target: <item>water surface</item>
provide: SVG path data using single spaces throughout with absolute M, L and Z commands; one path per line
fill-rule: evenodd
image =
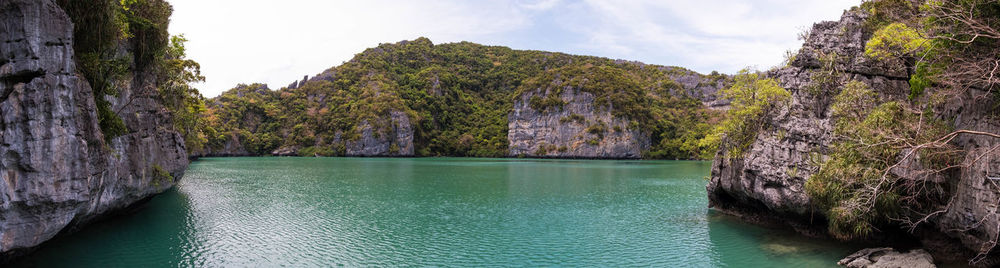
M 148 205 L 135 213 L 104 221 L 47 244 L 17 266 L 60 267 L 103 267 L 332 266 L 617 266 L 718 267 L 835 267 L 835 262 L 855 248 L 744 224 L 706 208 L 705 185 L 709 162 L 485 159 L 451 158 L 265 158 L 207 158 L 194 162 L 177 187 L 151 200 Z

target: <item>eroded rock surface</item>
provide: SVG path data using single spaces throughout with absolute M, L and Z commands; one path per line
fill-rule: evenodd
M 648 126 L 640 126 L 634 120 L 614 116 L 612 112 L 613 107 L 595 105 L 595 95 L 567 85 L 563 82 L 557 79 L 552 82 L 555 87 L 541 88 L 523 93 L 516 98 L 508 115 L 508 156 L 571 158 L 638 159 L 651 147 L 651 139 Z M 681 86 L 677 90 L 673 90 L 668 94 L 700 100 L 707 108 L 724 108 L 729 102 L 718 101 L 716 92 L 724 86 L 728 77 L 721 75 L 713 77 L 674 67 L 659 67 L 671 74 L 667 77 Z M 550 95 L 550 91 L 558 88 L 558 97 L 564 105 L 539 111 L 531 107 L 530 100 L 534 97 L 543 98 Z M 649 66 L 641 63 L 618 61 L 617 64 L 635 64 L 645 67 Z
M 826 231 L 825 222 L 814 207 L 804 189 L 805 182 L 819 169 L 818 164 L 827 159 L 833 131 L 830 106 L 837 92 L 812 92 L 808 89 L 813 73 L 821 68 L 822 58 L 836 53 L 835 67 L 843 73 L 837 79 L 842 82 L 856 80 L 870 85 L 883 99 L 906 101 L 909 90 L 907 70 L 897 62 L 875 62 L 863 56 L 864 47 L 871 33 L 865 33 L 862 25 L 867 15 L 856 11 L 844 12 L 840 21 L 816 23 L 807 40 L 790 66 L 767 72 L 792 94 L 791 102 L 768 116 L 768 126 L 757 137 L 743 157 L 728 158 L 721 151 L 714 161 L 707 189 L 710 205 L 718 210 L 753 220 L 762 219 L 784 223 L 806 234 L 823 235 Z M 962 135 L 951 143 L 965 150 L 965 166 L 958 172 L 944 173 L 927 186 L 949 191 L 955 197 L 950 204 L 925 204 L 946 211 L 933 217 L 923 226 L 928 229 L 915 235 L 929 244 L 941 245 L 941 240 L 934 233 L 943 234 L 951 240 L 960 241 L 962 254 L 945 253 L 947 246 L 926 248 L 936 256 L 957 259 L 969 259 L 984 249 L 989 249 L 997 236 L 1000 217 L 997 211 L 998 187 L 994 178 L 1000 177 L 1000 150 L 993 150 L 1000 142 L 990 136 Z M 936 111 L 942 119 L 954 118 L 954 128 L 1000 134 L 1000 120 L 989 112 L 989 102 L 982 101 L 983 91 L 971 89 L 944 100 L 944 108 Z M 921 173 L 918 164 L 892 170 L 894 174 L 904 177 Z M 991 260 L 977 264 L 988 266 Z
M 162 126 L 171 126 L 168 113 L 154 98 L 136 92 L 150 92 L 152 78 L 138 74 L 120 90 L 121 97 L 110 100 L 128 127 L 129 133 L 106 142 L 98 124 L 93 92 L 89 85 L 76 71 L 72 49 L 73 26 L 64 11 L 50 0 L 5 0 L 0 3 L 0 116 L 0 240 L 0 260 L 21 254 L 63 232 L 76 228 L 106 214 L 125 208 L 170 188 L 182 175 L 188 164 L 183 140 L 179 134 Z
M 385 127 L 377 127 L 368 121 L 363 121 L 360 125 L 359 130 L 360 138 L 352 140 L 348 139 L 340 140 L 336 140 L 335 143 L 344 142 L 347 156 L 413 156 L 414 152 L 413 139 L 413 129 L 410 123 L 409 117 L 403 112 L 393 111 L 388 119 L 383 119 L 376 123 L 380 125 L 385 125 Z
M 529 100 L 532 96 L 548 94 L 540 91 L 523 94 L 515 101 L 514 108 L 508 116 L 508 131 L 509 151 L 511 156 L 602 158 L 641 158 L 643 150 L 649 149 L 650 143 L 649 134 L 629 127 L 630 120 L 613 117 L 609 107 L 595 107 L 593 94 L 568 87 L 563 90 L 559 97 L 566 103 L 560 110 L 538 111 L 530 107 Z
M 891 248 L 867 248 L 852 254 L 839 261 L 838 265 L 844 266 L 850 268 L 935 268 L 933 257 L 924 250 L 920 249 L 912 250 L 904 253 L 898 252 Z

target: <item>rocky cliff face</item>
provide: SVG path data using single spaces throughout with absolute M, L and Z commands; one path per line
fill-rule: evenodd
M 409 117 L 405 113 L 397 111 L 392 111 L 389 118 L 380 120 L 379 125 L 383 125 L 387 127 L 380 128 L 376 127 L 369 121 L 363 121 L 358 128 L 360 137 L 354 140 L 344 139 L 341 132 L 333 143 L 338 144 L 344 144 L 346 156 L 414 156 L 413 135 L 413 129 L 411 126 Z
M 343 152 L 339 155 L 350 156 L 362 156 L 366 157 L 381 156 L 414 156 L 413 135 L 413 130 L 411 126 L 409 117 L 403 112 L 393 111 L 389 118 L 378 120 L 379 125 L 387 126 L 383 128 L 376 127 L 370 121 L 363 121 L 359 126 L 359 136 L 355 139 L 345 138 L 344 131 L 338 131 L 332 143 L 343 147 Z M 226 141 L 222 150 L 215 150 L 197 155 L 198 156 L 255 156 L 249 152 L 235 135 Z M 285 146 L 273 150 L 270 154 L 274 156 L 300 156 L 300 150 L 302 146 Z M 313 155 L 301 155 L 302 156 L 315 156 Z
M 555 111 L 538 111 L 530 107 L 529 100 L 535 95 L 547 95 L 549 92 L 537 91 L 524 94 L 515 101 L 513 109 L 508 117 L 508 139 L 511 156 L 547 157 L 582 158 L 640 158 L 643 151 L 650 146 L 649 134 L 636 130 L 634 126 L 630 127 L 631 120 L 613 117 L 609 107 L 595 107 L 593 94 L 566 87 L 559 96 L 565 104 L 562 108 Z
M 588 158 L 633 159 L 641 158 L 652 146 L 650 129 L 654 126 L 643 125 L 635 120 L 615 115 L 612 111 L 615 107 L 608 104 L 601 106 L 594 94 L 573 86 L 570 81 L 575 77 L 556 77 L 542 88 L 525 91 L 515 98 L 512 108 L 507 117 L 508 156 L 546 157 L 561 158 Z M 615 64 L 639 68 L 656 68 L 663 73 L 654 78 L 660 80 L 659 87 L 668 82 L 674 85 L 670 90 L 662 91 L 651 89 L 644 89 L 642 98 L 650 98 L 656 96 L 670 96 L 699 101 L 704 107 L 713 108 L 725 107 L 728 103 L 717 99 L 717 91 L 725 86 L 728 77 L 723 75 L 709 76 L 678 68 L 653 66 L 635 62 L 616 61 Z M 558 98 L 560 105 L 539 110 L 532 106 L 532 99 L 542 100 L 554 97 Z M 612 78 L 587 77 L 593 81 Z M 624 79 L 649 79 L 628 76 Z M 605 88 L 601 90 L 615 91 L 615 88 Z
M 816 24 L 795 60 L 789 66 L 767 73 L 793 94 L 790 103 L 768 116 L 770 127 L 760 132 L 743 158 L 724 158 L 725 152 L 720 152 L 714 161 L 707 189 L 711 206 L 718 210 L 742 216 L 748 220 L 778 222 L 808 234 L 821 235 L 825 234 L 825 221 L 814 207 L 804 189 L 805 182 L 819 170 L 818 164 L 824 160 L 832 141 L 832 124 L 830 106 L 835 92 L 817 94 L 808 90 L 813 72 L 821 68 L 821 56 L 835 53 L 841 57 L 834 64 L 843 74 L 836 78 L 841 81 L 857 80 L 868 84 L 884 99 L 905 101 L 909 90 L 907 73 L 901 65 L 872 62 L 863 56 L 865 44 L 870 36 L 862 29 L 866 14 L 849 10 L 838 22 L 825 22 Z M 998 177 L 1000 151 L 988 151 L 997 145 L 998 140 L 980 136 L 964 136 L 952 142 L 965 150 L 965 162 L 972 163 L 979 157 L 986 157 L 954 174 L 947 174 L 938 182 L 943 189 L 950 189 L 955 200 L 950 204 L 926 204 L 930 206 L 948 207 L 947 212 L 935 217 L 916 234 L 936 257 L 945 259 L 968 258 L 991 244 L 997 236 L 1000 224 L 997 207 L 998 188 L 991 178 Z M 937 112 L 944 118 L 954 118 L 954 128 L 996 133 L 1000 133 L 1000 121 L 989 115 L 989 108 L 974 96 L 984 94 L 974 89 L 945 101 L 947 108 Z M 905 175 L 912 172 L 896 169 L 894 173 Z
M 111 100 L 128 127 L 129 133 L 106 142 L 98 124 L 93 92 L 87 82 L 77 73 L 73 57 L 73 26 L 65 13 L 50 0 L 6 0 L 0 3 L 0 118 L 0 208 L 0 259 L 16 256 L 50 239 L 61 232 L 66 232 L 109 213 L 122 209 L 170 188 L 188 165 L 183 140 L 179 134 L 163 127 L 171 125 L 166 111 L 154 99 L 138 92 L 150 92 L 151 78 L 136 74 L 131 82 L 122 82 L 121 97 Z

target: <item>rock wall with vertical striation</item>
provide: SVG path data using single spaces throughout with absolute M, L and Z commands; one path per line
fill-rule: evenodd
M 50 0 L 5 0 L 0 3 L 0 260 L 18 256 L 61 233 L 70 231 L 102 216 L 128 207 L 172 187 L 176 178 L 180 178 L 188 164 L 183 140 L 179 134 L 169 129 L 171 119 L 166 111 L 154 98 L 140 94 L 153 86 L 151 77 L 136 73 L 131 81 L 122 83 L 121 96 L 110 100 L 125 122 L 130 132 L 106 142 L 98 124 L 93 92 L 88 83 L 76 71 L 73 47 L 73 25 L 63 10 Z
M 339 133 L 337 138 L 333 143 L 344 144 L 346 156 L 413 156 L 414 152 L 413 139 L 413 129 L 411 126 L 409 116 L 402 112 L 396 111 L 391 111 L 389 118 L 381 119 L 377 119 L 379 124 L 375 124 L 386 126 L 381 128 L 377 127 L 367 120 L 362 122 L 359 127 L 359 138 L 352 140 L 342 138 L 342 133 Z
M 803 233 L 823 236 L 826 232 L 825 220 L 814 207 L 804 189 L 805 182 L 820 169 L 818 164 L 826 159 L 832 142 L 833 125 L 830 108 L 835 92 L 811 92 L 807 88 L 811 81 L 813 72 L 821 68 L 821 56 L 835 53 L 840 57 L 834 64 L 842 73 L 837 79 L 843 82 L 855 80 L 869 84 L 883 99 L 907 101 L 909 76 L 903 66 L 892 62 L 887 63 L 875 62 L 863 56 L 865 45 L 871 34 L 865 32 L 863 24 L 868 15 L 860 11 L 852 10 L 844 13 L 840 20 L 816 23 L 797 56 L 788 66 L 767 72 L 768 77 L 777 78 L 782 86 L 792 93 L 790 103 L 767 115 L 769 127 L 758 133 L 755 140 L 742 158 L 727 158 L 724 151 L 718 153 L 713 163 L 710 182 L 707 186 L 710 206 L 720 211 L 741 216 L 746 220 L 786 224 Z M 1000 177 L 1000 151 L 991 151 L 1000 141 L 986 136 L 969 136 L 959 137 L 951 143 L 964 150 L 966 164 L 973 163 L 954 173 L 946 173 L 936 187 L 947 189 L 954 198 L 951 204 L 926 204 L 931 207 L 947 208 L 947 212 L 933 218 L 914 234 L 935 257 L 950 260 L 969 258 L 995 241 L 1000 223 L 997 205 L 1000 188 L 992 178 Z M 944 100 L 944 109 L 935 112 L 942 118 L 954 118 L 954 128 L 1000 134 L 1000 120 L 991 114 L 989 104 L 979 101 L 985 92 L 973 89 Z M 893 173 L 902 176 L 919 172 L 896 168 Z
M 510 156 L 579 158 L 641 158 L 643 150 L 650 148 L 650 135 L 630 126 L 631 120 L 613 117 L 609 107 L 595 107 L 593 94 L 568 87 L 563 90 L 559 96 L 565 104 L 562 108 L 555 111 L 539 111 L 531 108 L 529 104 L 530 97 L 549 94 L 543 91 L 529 92 L 518 97 L 508 117 L 508 136 Z M 588 131 L 588 129 L 600 129 L 596 131 Z
M 530 81 L 542 82 L 537 89 L 534 84 L 517 93 L 507 117 L 508 156 L 567 158 L 635 159 L 641 158 L 654 147 L 653 130 L 659 122 L 637 120 L 645 116 L 655 118 L 660 115 L 652 110 L 675 108 L 682 105 L 647 100 L 681 99 L 690 101 L 700 109 L 724 108 L 728 102 L 716 100 L 716 92 L 727 84 L 729 77 L 724 75 L 704 75 L 680 68 L 648 65 L 618 60 L 613 67 L 628 70 L 628 72 L 604 72 L 584 67 L 583 71 L 572 69 L 551 70 L 551 76 L 541 75 Z M 634 104 L 622 99 L 630 94 L 635 94 Z M 609 100 L 616 97 L 620 100 L 617 107 Z M 641 86 L 637 81 L 656 81 Z

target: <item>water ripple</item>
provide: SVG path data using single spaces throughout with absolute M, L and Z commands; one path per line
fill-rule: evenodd
M 277 158 L 209 158 L 194 162 L 177 188 L 152 200 L 148 207 L 138 213 L 95 226 L 43 248 L 20 266 L 54 267 L 65 266 L 138 266 L 221 267 L 435 266 L 482 267 L 510 266 L 715 267 L 719 266 L 828 267 L 852 248 L 795 238 L 789 234 L 746 225 L 707 210 L 702 177 L 709 171 L 708 162 L 643 161 L 639 162 L 484 159 Z

